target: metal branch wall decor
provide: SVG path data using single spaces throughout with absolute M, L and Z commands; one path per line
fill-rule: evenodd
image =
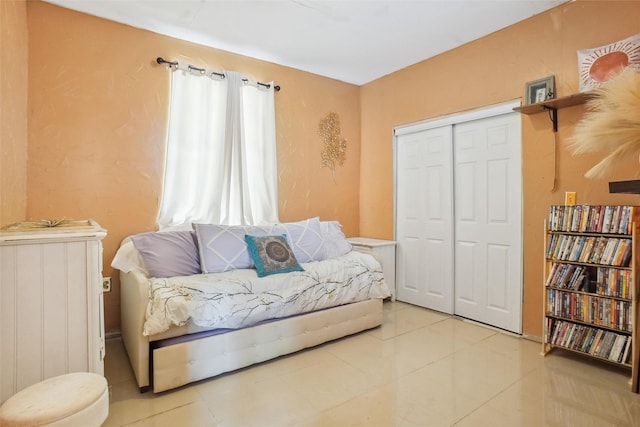
M 332 170 L 332 175 L 335 181 L 335 171 L 337 166 L 343 166 L 346 156 L 347 143 L 346 139 L 342 137 L 341 132 L 339 115 L 334 112 L 330 112 L 325 118 L 320 121 L 318 131 L 324 142 L 324 146 L 321 152 L 321 167 L 327 167 Z

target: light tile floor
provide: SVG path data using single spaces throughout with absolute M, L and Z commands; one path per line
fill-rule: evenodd
M 104 426 L 458 426 L 462 427 L 495 426 L 640 426 L 640 396 L 630 392 L 630 371 L 558 350 L 542 358 L 540 344 L 432 311 L 399 302 L 385 302 L 385 323 L 378 328 L 281 358 L 159 394 L 139 393 L 120 339 L 108 340 L 105 373 L 110 385 L 110 414 Z

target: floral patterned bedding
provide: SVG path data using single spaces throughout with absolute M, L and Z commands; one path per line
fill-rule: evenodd
M 380 264 L 372 255 L 353 251 L 343 256 L 322 261 L 302 264 L 304 271 L 273 275 L 259 278 L 254 269 L 241 269 L 220 273 L 164 278 L 150 278 L 149 300 L 143 334 L 147 336 L 164 332 L 174 325 L 181 326 L 189 322 L 199 326 L 213 329 L 222 328 L 234 329 L 249 326 L 264 320 L 284 317 L 369 299 L 390 297 L 390 292 L 384 280 Z

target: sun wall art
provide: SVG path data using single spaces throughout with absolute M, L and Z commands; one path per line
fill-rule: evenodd
M 580 92 L 589 91 L 600 87 L 611 78 L 627 67 L 632 66 L 640 69 L 640 33 L 622 40 L 607 45 L 589 49 L 578 50 L 578 62 L 579 70 Z

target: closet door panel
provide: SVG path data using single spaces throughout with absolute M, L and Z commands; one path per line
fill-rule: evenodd
M 423 287 L 425 283 L 425 278 L 426 274 L 425 270 L 416 267 L 421 261 L 418 257 L 421 252 L 421 241 L 417 238 L 407 237 L 405 240 L 405 255 L 402 260 L 403 282 L 404 283 L 405 295 L 418 294 L 424 292 Z
M 456 241 L 455 255 L 465 260 L 464 264 L 460 263 L 455 263 L 456 267 L 455 273 L 456 283 L 455 295 L 456 299 L 465 301 L 469 304 L 474 304 L 477 299 L 475 292 L 477 288 L 475 281 L 477 277 L 477 255 L 478 249 L 475 242 L 467 241 Z
M 487 274 L 487 279 L 490 284 L 487 291 L 487 304 L 492 310 L 496 310 L 506 312 L 510 306 L 507 297 L 509 293 L 510 259 L 509 254 L 510 247 L 506 245 L 489 244 L 487 247 L 487 261 L 488 265 Z
M 396 232 L 398 268 L 397 299 L 436 310 L 452 313 L 453 301 L 452 192 L 451 126 L 427 130 L 399 136 L 397 140 L 396 155 L 397 162 L 396 179 Z
M 518 114 L 512 113 L 459 124 L 454 126 L 455 191 L 455 249 L 456 278 L 455 283 L 455 313 L 461 316 L 519 333 L 521 329 L 521 311 L 522 277 L 521 172 L 520 123 Z M 465 249 L 472 241 L 478 249 L 474 254 L 473 265 L 469 265 Z M 473 281 L 463 280 L 463 274 L 474 274 Z M 474 291 L 469 290 L 468 286 L 474 286 Z

